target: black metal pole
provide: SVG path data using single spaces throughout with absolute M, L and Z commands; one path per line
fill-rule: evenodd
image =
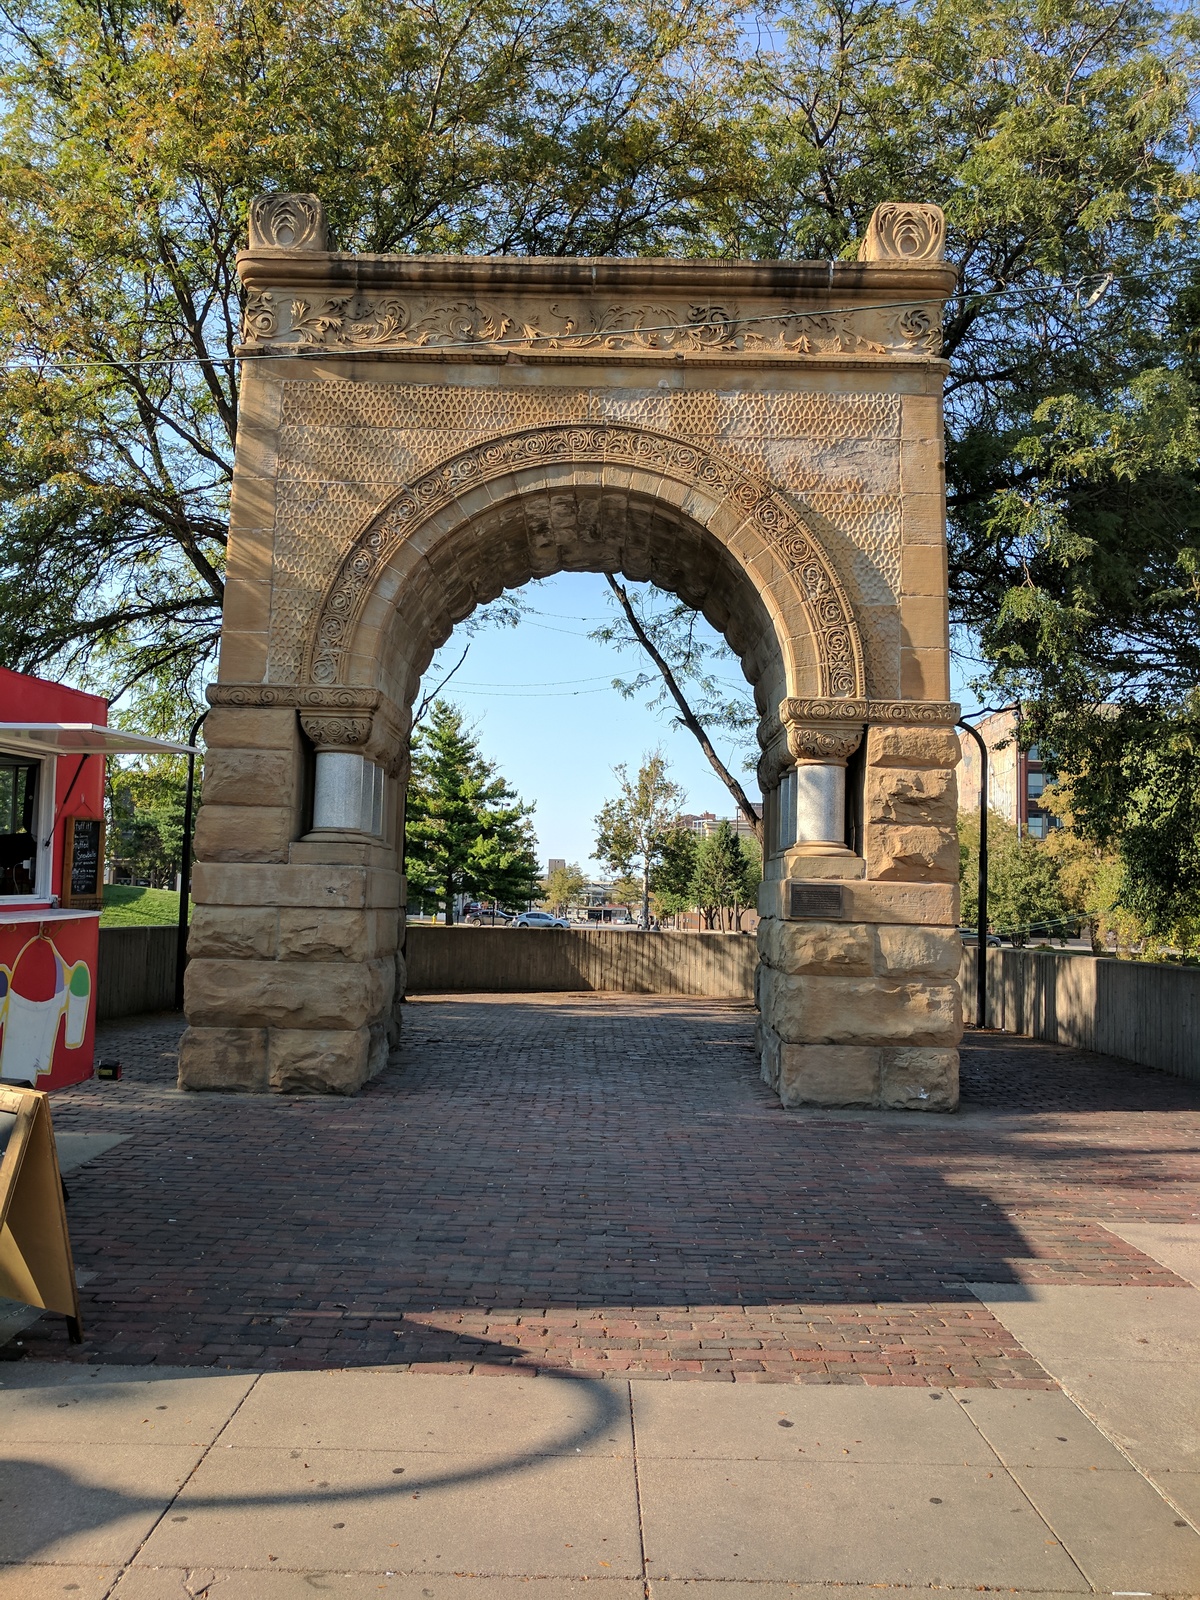
M 977 971 L 976 1027 L 986 1028 L 986 986 L 988 911 L 987 902 L 988 880 L 988 754 L 986 742 L 976 728 L 961 720 L 957 724 L 970 734 L 978 747 L 980 762 L 980 813 L 979 866 L 978 870 Z
M 175 1010 L 182 1010 L 184 994 L 184 977 L 187 959 L 188 917 L 188 906 L 190 894 L 194 789 L 195 755 L 194 751 L 188 755 L 188 771 L 185 795 L 184 817 L 180 869 L 180 888 L 175 979 Z M 191 730 L 187 743 L 194 746 L 200 728 L 209 712 L 205 711 L 196 720 Z

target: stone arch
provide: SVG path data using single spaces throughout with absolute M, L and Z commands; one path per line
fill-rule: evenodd
M 341 561 L 317 608 L 305 660 L 305 680 L 322 691 L 350 685 L 377 688 L 380 649 L 390 617 L 411 593 L 431 630 L 408 661 L 408 685 L 391 693 L 406 702 L 430 656 L 455 623 L 502 590 L 574 564 L 582 570 L 633 570 L 632 576 L 655 577 L 654 537 L 639 551 L 619 536 L 604 538 L 605 499 L 653 516 L 675 530 L 690 557 L 674 578 L 658 570 L 660 583 L 697 605 L 728 637 L 744 663 L 757 652 L 752 626 L 769 629 L 781 670 L 760 700 L 760 711 L 794 693 L 853 700 L 865 694 L 863 653 L 856 621 L 840 580 L 812 530 L 789 499 L 712 450 L 642 428 L 608 424 L 539 427 L 513 432 L 462 450 L 411 482 L 366 524 Z M 576 548 L 567 558 L 527 547 L 527 559 L 514 549 L 511 535 L 521 536 L 517 508 L 543 507 L 550 538 L 568 500 L 583 514 L 565 536 Z M 579 521 L 592 531 L 593 561 L 581 558 Z M 764 673 L 751 663 L 746 673 L 755 687 Z
M 804 262 L 352 256 L 330 252 L 319 198 L 275 195 L 254 202 L 249 249 L 237 258 L 247 309 L 219 678 L 211 694 L 179 1079 L 188 1088 L 355 1090 L 387 1062 L 406 976 L 403 799 L 411 697 L 433 650 L 475 606 L 544 572 L 593 569 L 649 578 L 698 607 L 737 650 L 758 702 L 766 861 L 759 899 L 757 998 L 761 1071 L 786 1104 L 950 1109 L 956 1102 L 960 1019 L 954 718 L 949 695 L 940 326 L 957 275 L 942 259 L 945 225 L 936 207 L 889 202 L 874 214 L 856 261 Z M 828 507 L 855 508 L 842 528 L 847 547 L 865 558 L 887 544 L 889 585 L 851 606 L 823 547 Z M 860 625 L 887 668 L 865 682 Z

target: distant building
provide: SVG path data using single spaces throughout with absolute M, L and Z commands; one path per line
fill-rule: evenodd
M 1035 744 L 1025 751 L 1018 748 L 1016 711 L 1002 711 L 988 716 L 975 723 L 988 749 L 988 808 L 1002 816 L 1017 828 L 1019 835 L 1041 839 L 1060 822 L 1041 805 L 1046 779 L 1038 748 Z M 959 733 L 963 761 L 959 769 L 959 810 L 977 813 L 980 803 L 980 765 L 978 748 L 969 734 Z
M 565 871 L 567 864 L 565 858 L 548 858 L 547 867 L 547 877 L 557 871 Z
M 745 837 L 754 838 L 755 834 L 749 823 L 740 812 L 734 817 L 719 817 L 711 811 L 699 814 L 682 814 L 678 819 L 679 825 L 701 837 L 711 837 L 723 821 L 733 827 L 736 833 Z M 759 804 L 754 804 L 755 815 L 761 820 L 763 807 Z

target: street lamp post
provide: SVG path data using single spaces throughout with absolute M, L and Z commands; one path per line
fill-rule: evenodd
M 188 919 L 192 856 L 192 824 L 194 793 L 195 749 L 188 756 L 188 772 L 186 785 L 180 871 L 180 891 L 176 959 L 175 988 L 175 1009 L 183 1009 L 184 979 L 187 957 Z M 207 710 L 194 721 L 188 740 L 189 745 L 194 746 L 200 728 L 208 715 Z

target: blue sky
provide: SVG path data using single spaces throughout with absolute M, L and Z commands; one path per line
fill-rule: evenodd
M 594 816 L 616 788 L 612 768 L 623 761 L 634 769 L 646 753 L 660 745 L 671 763 L 673 776 L 687 791 L 687 810 L 732 815 L 732 803 L 689 732 L 673 725 L 669 715 L 646 710 L 646 696 L 627 702 L 610 685 L 614 675 L 632 676 L 642 659 L 589 640 L 588 632 L 614 616 L 603 575 L 562 573 L 521 590 L 520 599 L 531 609 L 516 628 L 486 628 L 472 637 L 467 658 L 443 693 L 474 723 L 481 747 L 525 801 L 537 803 L 534 819 L 541 857 L 560 856 L 580 863 L 586 872 L 599 870 L 590 858 L 595 843 Z M 460 627 L 439 652 L 426 675 L 425 686 L 435 684 L 456 661 L 467 641 Z M 737 755 L 731 744 L 716 740 L 724 759 L 733 766 Z M 740 668 L 731 657 L 724 675 L 740 681 Z M 754 774 L 740 773 L 751 795 L 758 796 Z M 975 701 L 963 691 L 964 706 Z

